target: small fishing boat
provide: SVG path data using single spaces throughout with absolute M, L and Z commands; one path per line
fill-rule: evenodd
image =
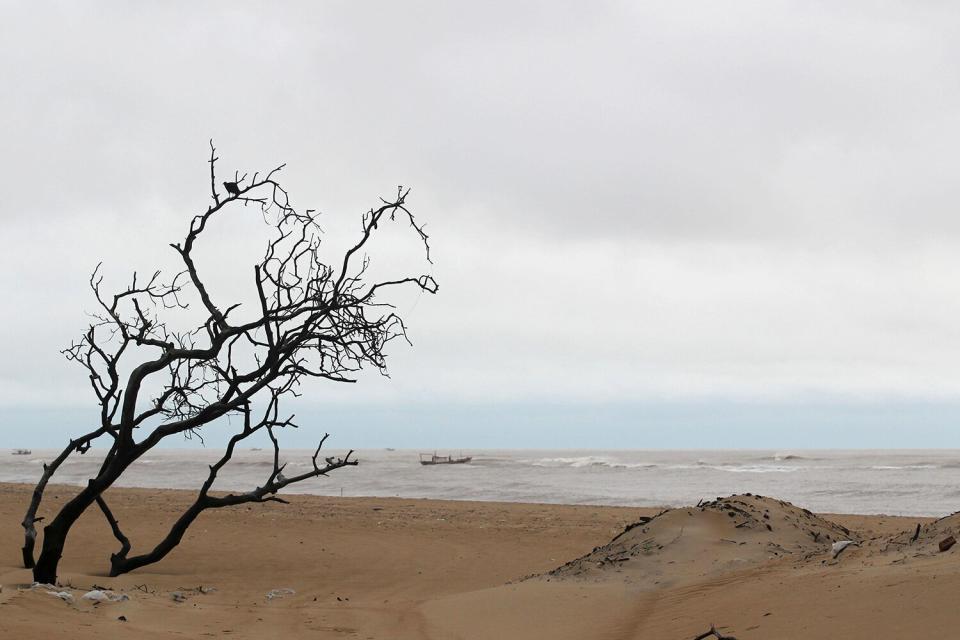
M 472 460 L 472 456 L 462 456 L 462 451 L 460 457 L 446 456 L 438 456 L 435 452 L 431 453 L 423 453 L 419 454 L 420 458 L 420 465 L 427 465 L 452 464 L 459 464 L 468 463 Z
M 11 453 L 11 455 L 31 455 L 32 451 L 28 449 L 14 449 Z

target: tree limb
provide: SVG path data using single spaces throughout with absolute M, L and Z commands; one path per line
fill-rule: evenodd
M 111 556 L 111 558 L 118 556 L 126 557 L 131 547 L 130 541 L 125 535 L 119 527 L 119 524 L 103 498 L 103 495 L 98 495 L 96 501 L 109 524 L 114 537 L 121 543 L 121 548 L 119 552 Z

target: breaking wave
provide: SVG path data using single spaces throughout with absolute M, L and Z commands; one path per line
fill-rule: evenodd
M 636 463 L 624 462 L 609 457 L 601 456 L 576 456 L 574 457 L 559 457 L 541 458 L 528 461 L 532 466 L 557 468 L 558 467 L 579 468 L 596 467 L 628 469 L 657 468 L 661 465 L 652 462 Z
M 739 463 L 721 463 L 698 460 L 694 463 L 671 464 L 652 462 L 628 462 L 605 456 L 588 456 L 558 457 L 541 458 L 524 461 L 535 467 L 564 468 L 651 469 L 658 469 L 674 471 L 691 470 L 709 470 L 736 473 L 788 473 L 802 470 L 807 467 L 779 465 Z

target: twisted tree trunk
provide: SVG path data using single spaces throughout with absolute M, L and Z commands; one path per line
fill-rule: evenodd
M 41 552 L 33 568 L 34 581 L 41 583 L 55 584 L 57 579 L 58 564 L 62 556 L 67 536 L 72 526 L 88 507 L 92 505 L 115 478 L 112 478 L 109 483 L 99 479 L 90 481 L 87 486 L 76 496 L 67 503 L 60 511 L 44 528 Z

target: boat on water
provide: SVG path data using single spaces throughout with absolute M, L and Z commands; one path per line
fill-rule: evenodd
M 420 465 L 427 465 L 452 464 L 459 464 L 468 463 L 472 460 L 472 456 L 462 456 L 462 452 L 460 457 L 446 456 L 438 456 L 435 452 L 431 453 L 423 453 L 419 454 L 420 458 Z
M 32 451 L 28 449 L 14 449 L 11 453 L 11 455 L 31 455 Z

